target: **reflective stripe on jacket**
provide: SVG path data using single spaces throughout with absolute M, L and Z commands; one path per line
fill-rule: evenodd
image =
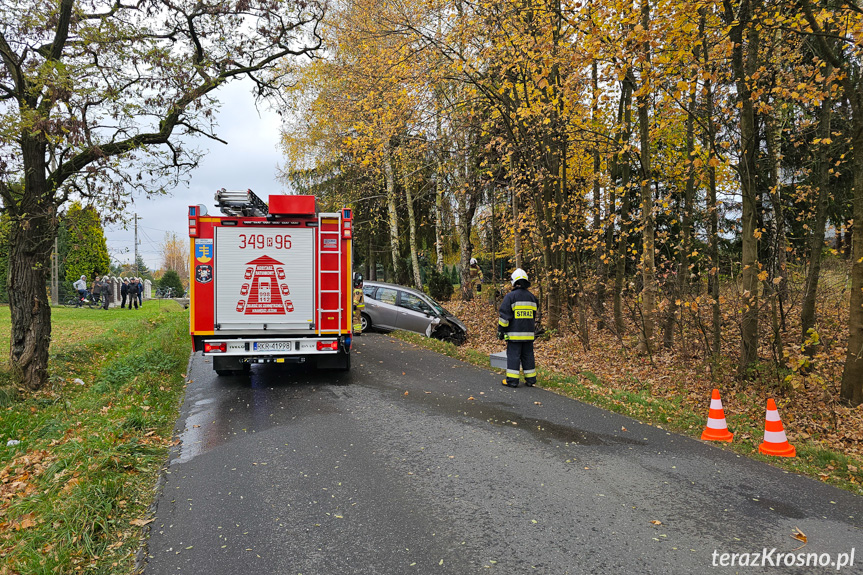
M 499 314 L 499 325 L 505 333 L 505 339 L 515 341 L 534 341 L 536 316 L 538 307 L 538 299 L 525 288 L 517 287 L 506 295 L 500 307 Z

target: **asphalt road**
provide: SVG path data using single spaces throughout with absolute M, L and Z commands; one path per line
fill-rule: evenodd
M 146 575 L 178 574 L 460 574 L 493 572 L 509 574 L 748 573 L 836 573 L 835 561 L 855 563 L 839 572 L 863 573 L 863 498 L 696 441 L 535 388 L 510 389 L 500 385 L 501 375 L 374 333 L 356 339 L 351 373 L 321 372 L 299 366 L 255 366 L 251 378 L 217 377 L 201 355 L 192 357 L 187 394 L 175 432 L 182 441 L 173 451 L 157 500 L 144 566 Z M 809 554 L 810 567 L 785 567 L 783 553 Z M 758 567 L 722 567 L 723 563 L 757 562 Z M 797 528 L 808 537 L 806 545 L 791 537 Z

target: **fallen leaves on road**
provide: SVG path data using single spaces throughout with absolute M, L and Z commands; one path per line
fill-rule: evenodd
M 146 520 L 142 518 L 132 520 L 130 523 L 131 525 L 141 527 L 145 526 L 155 521 L 155 517 Z
M 793 550 L 796 550 L 800 549 L 808 543 L 808 539 L 806 535 L 801 531 L 799 527 L 795 527 L 795 531 L 792 533 L 791 537 L 803 543 L 804 544 L 797 548 Z

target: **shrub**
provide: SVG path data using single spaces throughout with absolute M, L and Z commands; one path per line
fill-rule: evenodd
M 184 293 L 184 289 L 179 276 L 175 270 L 167 270 L 159 281 L 159 286 L 164 290 L 169 287 L 173 290 L 172 292 L 175 297 L 181 297 Z
M 445 274 L 439 272 L 432 267 L 429 271 L 428 280 L 428 290 L 431 297 L 437 300 L 449 300 L 454 291 L 451 279 Z

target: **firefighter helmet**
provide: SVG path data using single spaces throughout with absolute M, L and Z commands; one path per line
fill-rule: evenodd
M 511 282 L 514 287 L 517 282 L 521 281 L 528 286 L 530 285 L 528 275 L 522 268 L 518 268 L 511 274 Z
M 363 282 L 363 278 L 362 274 L 358 273 L 354 273 L 353 280 L 353 284 L 355 288 L 358 288 L 362 286 Z

